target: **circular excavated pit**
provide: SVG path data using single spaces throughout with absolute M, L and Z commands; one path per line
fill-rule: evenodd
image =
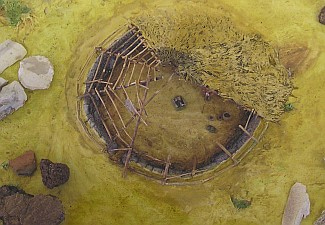
M 228 159 L 232 160 L 235 164 L 239 162 L 232 156 L 251 138 L 261 119 L 255 114 L 242 108 L 233 101 L 218 96 L 217 92 L 203 86 L 185 80 L 175 73 L 175 68 L 170 64 L 162 64 L 154 50 L 147 45 L 139 30 L 135 27 L 130 27 L 122 36 L 107 48 L 101 50 L 87 77 L 84 98 L 84 107 L 88 123 L 93 127 L 106 143 L 110 158 L 124 166 L 124 172 L 128 169 L 139 170 L 165 180 L 170 176 L 180 175 L 188 173 L 194 174 L 198 171 L 204 171 L 215 166 Z

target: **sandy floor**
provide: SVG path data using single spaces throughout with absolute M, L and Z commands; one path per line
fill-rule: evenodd
M 321 97 L 325 95 L 325 67 L 325 26 L 317 23 L 317 15 L 324 2 L 320 0 L 282 0 L 274 1 L 252 0 L 219 0 L 225 8 L 233 12 L 235 19 L 259 32 L 276 47 L 281 48 L 288 46 L 303 47 L 309 50 L 309 54 L 296 74 L 294 84 L 297 88 L 293 94 L 297 97 L 290 100 L 297 109 L 284 115 L 280 124 L 272 124 L 265 137 L 243 163 L 214 180 L 203 185 L 190 187 L 167 187 L 156 184 L 130 173 L 126 180 L 122 178 L 120 168 L 110 163 L 105 155 L 99 152 L 95 145 L 81 134 L 75 111 L 76 93 L 75 85 L 78 74 L 89 52 L 108 34 L 125 22 L 127 18 L 144 9 L 163 5 L 173 7 L 189 1 L 144 1 L 68 0 L 35 0 L 28 3 L 33 10 L 35 18 L 22 29 L 18 30 L 8 27 L 0 27 L 0 41 L 11 39 L 23 43 L 28 51 L 28 55 L 45 55 L 53 62 L 56 73 L 50 89 L 43 91 L 28 91 L 28 101 L 24 107 L 0 123 L 0 162 L 12 158 L 29 149 L 36 151 L 38 159 L 45 158 L 66 163 L 71 167 L 71 177 L 68 183 L 53 190 L 48 190 L 42 185 L 39 169 L 32 178 L 19 178 L 10 171 L 0 170 L 0 184 L 11 184 L 18 185 L 31 193 L 46 193 L 56 195 L 62 200 L 66 210 L 65 224 L 232 224 L 280 224 L 282 214 L 290 187 L 297 181 L 304 183 L 307 187 L 311 202 L 311 214 L 302 224 L 311 224 L 325 208 L 325 167 L 324 162 L 325 142 L 322 133 L 325 122 L 325 104 Z M 252 206 L 244 210 L 236 211 L 230 200 L 230 196 L 252 199 Z M 0 75 L 11 81 L 17 80 L 18 63 Z M 210 7 L 215 7 L 215 0 L 198 1 Z
M 147 95 L 149 100 L 157 90 L 161 90 L 146 107 L 146 114 L 144 113 L 143 118 L 147 125 L 140 124 L 135 141 L 135 149 L 143 153 L 165 161 L 170 157 L 170 161 L 173 165 L 177 164 L 181 165 L 183 169 L 192 170 L 195 163 L 200 164 L 205 163 L 216 153 L 222 151 L 217 145 L 216 141 L 225 146 L 238 129 L 239 124 L 245 125 L 247 118 L 245 111 L 231 100 L 225 100 L 216 95 L 212 95 L 209 101 L 204 100 L 204 96 L 202 90 L 199 86 L 186 81 L 177 76 L 171 77 L 172 71 L 161 67 L 158 74 L 164 78 L 150 83 Z M 109 117 L 113 118 L 115 127 L 118 127 L 120 135 L 126 142 L 130 142 L 131 137 L 134 133 L 136 120 L 131 121 L 124 132 L 122 128 L 123 125 L 116 111 L 108 97 L 104 97 L 104 101 L 106 100 L 108 107 L 99 107 L 112 134 L 117 135 L 113 125 Z M 137 96 L 137 89 L 139 89 L 139 99 L 143 98 L 144 91 L 143 87 L 137 88 L 133 85 L 125 89 L 129 97 L 135 106 L 139 108 Z M 118 99 L 111 94 L 118 109 L 121 117 L 127 123 L 131 117 L 130 113 Z M 187 106 L 181 110 L 176 110 L 172 100 L 176 96 L 183 96 Z M 231 115 L 228 121 L 216 119 L 226 111 Z M 125 101 L 125 94 L 122 89 L 115 91 L 121 101 Z M 210 133 L 206 127 L 209 125 L 213 126 L 218 130 L 214 133 Z M 141 66 L 136 66 L 133 74 L 140 74 Z M 126 80 L 129 80 L 132 69 L 126 76 Z M 143 76 L 140 80 L 146 80 L 146 70 Z M 115 74 L 120 74 L 120 70 L 117 68 Z M 209 120 L 209 116 L 214 117 L 213 121 Z M 110 111 L 110 116 L 106 113 L 106 109 Z M 127 147 L 120 142 L 121 146 Z

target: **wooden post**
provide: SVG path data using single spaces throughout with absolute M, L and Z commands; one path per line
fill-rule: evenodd
M 238 164 L 238 161 L 235 159 L 234 159 L 232 154 L 221 144 L 217 141 L 218 142 L 216 142 L 219 147 L 232 159 L 235 164 Z
M 245 133 L 252 139 L 257 143 L 258 143 L 258 140 L 253 136 L 241 125 L 239 125 L 239 128 Z
M 163 184 L 165 184 L 167 180 L 167 178 L 166 180 L 168 174 L 170 165 L 171 165 L 170 161 L 171 157 L 170 153 L 167 158 L 166 165 L 165 163 L 165 168 L 163 174 Z
M 254 109 L 252 109 L 249 116 L 247 120 L 244 128 L 247 129 L 249 123 L 251 118 L 254 113 Z
M 126 175 L 127 170 L 129 161 L 130 161 L 131 154 L 134 147 L 134 145 L 137 134 L 141 120 L 141 116 L 144 111 L 144 107 L 146 107 L 143 105 L 140 110 L 140 115 L 137 120 L 134 132 L 132 139 L 131 146 L 130 144 L 131 150 L 129 150 L 127 154 L 126 159 L 124 166 L 123 177 L 127 176 Z M 149 90 L 145 89 L 142 102 L 145 102 L 147 95 L 148 91 Z M 147 79 L 147 86 L 149 86 L 150 78 L 148 74 Z

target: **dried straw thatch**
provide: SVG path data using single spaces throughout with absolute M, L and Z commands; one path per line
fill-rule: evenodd
M 262 39 L 259 35 L 245 32 L 234 25 L 232 21 L 222 13 L 203 8 L 185 8 L 177 9 L 158 10 L 146 13 L 132 19 L 132 23 L 139 28 L 149 43 L 157 52 L 163 63 L 170 63 L 176 66 L 178 74 L 189 80 L 208 86 L 212 89 L 218 90 L 219 94 L 223 97 L 232 99 L 239 104 L 248 108 L 256 110 L 258 114 L 268 120 L 277 121 L 282 113 L 288 97 L 292 90 L 292 85 L 285 67 L 280 64 L 277 52 L 271 45 Z

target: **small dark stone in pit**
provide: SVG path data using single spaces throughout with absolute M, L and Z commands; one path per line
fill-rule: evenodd
M 211 125 L 207 125 L 206 128 L 210 133 L 216 133 L 217 132 L 217 128 Z
M 320 12 L 319 17 L 319 21 L 320 23 L 325 25 L 325 5 Z
M 177 96 L 172 99 L 174 100 L 172 100 L 174 105 L 177 110 L 181 110 L 181 109 L 185 108 L 186 104 L 182 96 Z

